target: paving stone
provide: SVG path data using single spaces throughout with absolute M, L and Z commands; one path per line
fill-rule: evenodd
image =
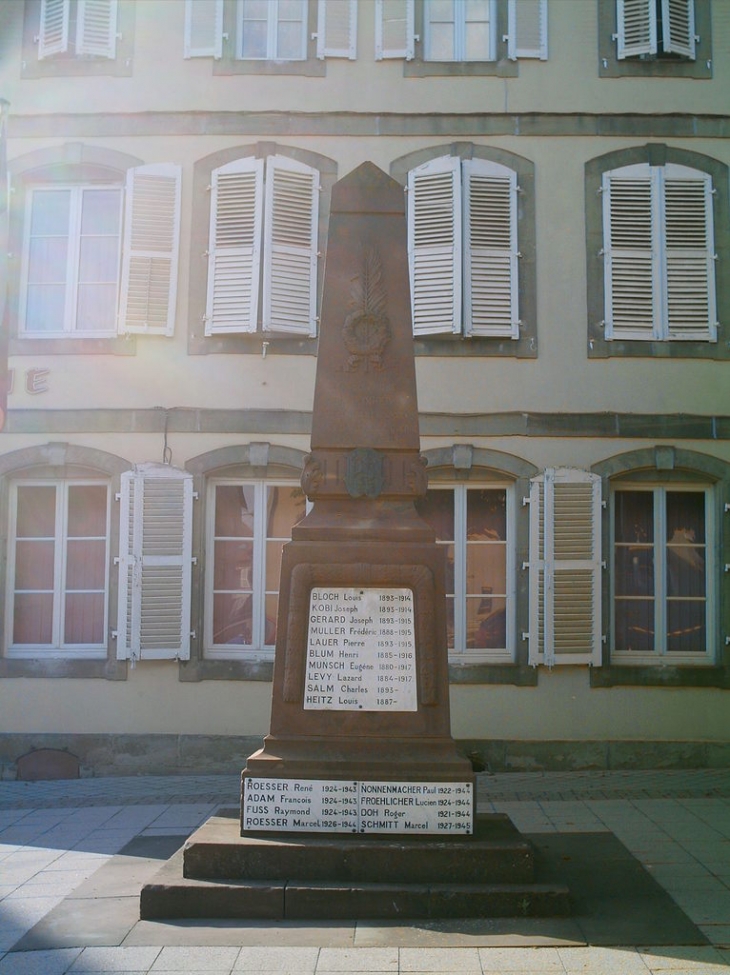
M 58 950 L 41 950 L 30 953 L 11 953 L 4 956 L 0 961 L 0 975 L 64 975 L 79 953 L 80 949 L 62 949 Z
M 479 954 L 483 971 L 485 975 L 493 973 L 517 973 L 534 972 L 550 973 L 555 972 L 563 975 L 564 967 L 559 954 L 557 948 L 527 948 L 495 947 L 493 948 L 479 948 Z
M 320 951 L 319 947 L 294 947 L 274 945 L 263 947 L 242 947 L 233 968 L 233 973 L 244 972 L 254 973 L 275 972 L 279 975 L 290 972 L 300 975 L 308 975 L 315 972 Z M 333 949 L 321 949 L 325 951 Z
M 130 972 L 135 971 L 147 972 L 161 951 L 160 947 L 87 947 L 80 953 L 68 973 Z
M 617 948 L 592 947 L 561 948 L 557 949 L 561 960 L 568 975 L 628 975 L 647 975 L 649 970 L 642 957 L 636 949 L 627 947 Z
M 316 968 L 317 974 L 334 972 L 397 973 L 399 969 L 399 954 L 397 948 L 323 948 L 320 953 Z
M 429 972 L 434 973 L 438 972 L 459 973 L 463 975 L 482 975 L 482 968 L 478 948 L 400 948 L 400 973 Z
M 228 975 L 236 960 L 240 950 L 236 947 L 188 946 L 183 947 L 175 946 L 163 947 L 150 969 L 150 973 L 165 972 L 187 972 L 194 969 L 204 972 L 224 972 Z
M 662 947 L 640 949 L 639 953 L 647 967 L 653 972 L 669 972 L 673 975 L 678 971 L 691 971 L 698 972 L 707 970 L 712 971 L 716 975 L 727 970 L 727 965 L 722 953 L 717 948 L 710 946 L 674 946 L 670 948 Z

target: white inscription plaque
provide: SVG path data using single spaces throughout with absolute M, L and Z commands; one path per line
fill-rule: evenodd
M 413 592 L 408 588 L 315 587 L 311 590 L 310 599 L 304 696 L 304 709 L 315 710 L 371 711 L 417 711 L 417 695 Z
M 470 782 L 375 782 L 328 780 L 306 780 L 245 777 L 242 823 L 244 831 L 286 831 L 355 833 L 438 834 L 442 835 L 471 833 L 473 828 L 473 790 Z

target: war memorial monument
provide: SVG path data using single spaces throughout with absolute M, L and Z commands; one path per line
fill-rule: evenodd
M 333 187 L 323 295 L 310 450 L 301 479 L 312 509 L 294 529 L 282 561 L 270 731 L 242 772 L 240 819 L 216 815 L 191 837 L 183 852 L 183 878 L 164 871 L 141 891 L 141 917 L 342 918 L 423 918 L 567 914 L 567 888 L 535 884 L 533 850 L 505 815 L 475 815 L 475 781 L 470 761 L 459 752 L 450 731 L 445 585 L 446 551 L 415 509 L 428 484 L 420 449 L 403 187 L 367 162 Z

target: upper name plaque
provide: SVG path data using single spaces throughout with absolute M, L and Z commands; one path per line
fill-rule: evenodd
M 412 589 L 405 588 L 314 587 L 310 597 L 304 701 L 304 709 L 313 710 L 374 711 L 417 711 L 415 633 Z

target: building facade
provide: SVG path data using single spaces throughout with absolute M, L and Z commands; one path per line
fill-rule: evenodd
M 730 763 L 730 184 L 730 4 L 721 0 L 35 0 L 0 4 L 0 97 L 7 99 L 8 236 L 4 322 L 9 374 L 6 420 L 0 443 L 0 767 L 7 778 L 34 747 L 68 750 L 87 774 L 239 768 L 268 729 L 281 550 L 307 506 L 298 480 L 308 451 L 330 194 L 335 182 L 368 160 L 404 185 L 422 451 L 428 461 L 429 491 L 419 508 L 447 550 L 452 731 L 467 752 L 491 769 L 717 765 Z

